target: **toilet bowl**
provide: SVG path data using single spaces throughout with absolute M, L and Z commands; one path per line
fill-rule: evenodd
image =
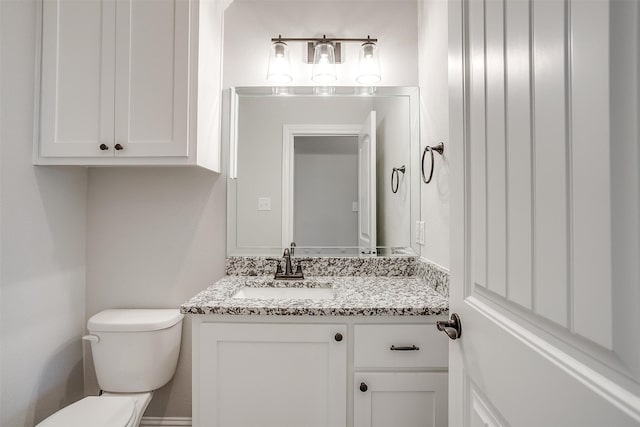
M 153 392 L 167 383 L 175 373 L 180 347 L 183 315 L 177 309 L 114 309 L 101 312 L 90 318 L 88 322 L 89 334 L 82 338 L 90 342 L 99 386 L 102 391 L 100 396 L 88 396 L 58 411 L 40 423 L 35 427 L 138 427 L 144 412 L 153 396 Z

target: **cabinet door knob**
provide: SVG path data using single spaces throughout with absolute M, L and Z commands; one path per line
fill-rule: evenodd
M 335 341 L 340 342 L 343 340 L 343 335 L 340 333 L 336 333 L 334 337 Z
M 114 148 L 119 151 L 123 149 L 123 146 L 121 144 L 117 143 L 118 144 L 115 144 Z
M 366 392 L 368 389 L 368 387 L 366 383 L 362 382 L 361 383 L 359 387 L 360 391 L 362 392 Z
M 109 148 L 106 144 L 102 143 L 101 145 L 100 143 L 99 149 L 103 151 L 105 151 L 109 149 Z

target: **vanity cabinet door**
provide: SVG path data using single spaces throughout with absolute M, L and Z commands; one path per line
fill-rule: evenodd
M 354 378 L 354 427 L 447 427 L 447 389 L 448 376 L 446 372 L 424 373 L 410 372 L 396 373 L 387 372 L 383 373 L 357 373 Z
M 199 370 L 197 382 L 199 400 L 194 415 L 194 426 L 205 427 L 337 427 L 346 425 L 346 386 L 347 356 L 346 325 L 254 324 L 226 324 L 204 323 L 200 327 L 199 338 Z

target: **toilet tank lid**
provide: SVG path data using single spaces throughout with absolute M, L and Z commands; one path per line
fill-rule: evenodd
M 89 319 L 87 327 L 89 331 L 102 332 L 137 332 L 159 330 L 169 328 L 182 320 L 184 316 L 178 309 L 109 309 L 96 314 Z

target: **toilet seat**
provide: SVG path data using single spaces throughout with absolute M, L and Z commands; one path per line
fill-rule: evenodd
M 135 399 L 130 397 L 101 396 L 88 396 L 60 410 L 41 422 L 35 427 L 85 427 L 89 426 L 96 427 L 133 427 L 135 420 Z

